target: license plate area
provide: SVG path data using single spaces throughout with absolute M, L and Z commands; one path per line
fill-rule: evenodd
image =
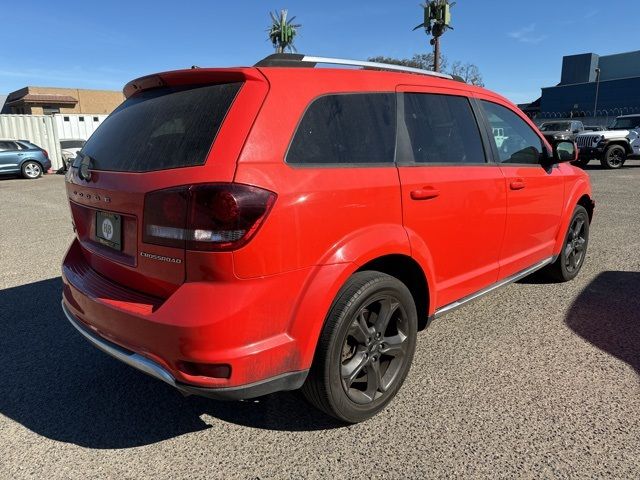
M 96 240 L 102 244 L 118 251 L 122 251 L 122 219 L 121 215 L 109 213 L 108 212 L 96 211 L 95 224 L 95 228 Z

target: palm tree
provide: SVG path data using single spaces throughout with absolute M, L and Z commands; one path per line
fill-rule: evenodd
M 293 43 L 298 31 L 302 26 L 301 24 L 294 24 L 292 23 L 295 18 L 295 16 L 287 20 L 288 10 L 281 10 L 279 15 L 277 11 L 273 12 L 270 12 L 272 23 L 270 27 L 267 31 L 270 39 L 277 53 L 284 53 L 286 49 L 292 52 L 296 52 L 297 51 Z
M 424 22 L 413 29 L 414 31 L 420 28 L 424 28 L 427 34 L 433 37 L 429 43 L 434 46 L 434 71 L 440 71 L 440 37 L 444 34 L 447 29 L 454 29 L 450 25 L 451 18 L 450 7 L 454 6 L 455 2 L 449 4 L 449 0 L 429 0 L 420 6 L 424 9 Z

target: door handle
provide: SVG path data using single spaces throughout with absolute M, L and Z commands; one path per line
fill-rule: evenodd
M 510 186 L 511 190 L 520 190 L 525 188 L 526 187 L 526 183 L 523 178 L 519 178 L 515 179 L 510 182 Z
M 410 195 L 413 200 L 424 200 L 436 198 L 440 195 L 440 191 L 434 188 L 430 187 L 425 187 L 423 188 L 414 190 L 410 192 Z

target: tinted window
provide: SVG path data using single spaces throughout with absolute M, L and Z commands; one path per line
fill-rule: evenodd
M 13 144 L 12 142 L 6 142 L 0 141 L 0 151 L 15 150 L 16 148 Z
M 344 94 L 323 96 L 312 102 L 305 113 L 298 127 L 287 155 L 287 162 L 292 164 L 389 163 L 394 162 L 395 140 L 395 93 L 376 93 L 374 94 Z
M 403 144 L 408 143 L 400 148 L 398 160 L 404 162 L 427 163 L 449 163 L 453 164 L 482 163 L 486 161 L 479 129 L 468 99 L 456 96 L 429 94 L 407 93 L 402 95 L 404 100 L 404 125 L 406 129 L 402 134 Z
M 203 164 L 220 127 L 242 83 L 229 84 L 175 88 L 159 88 L 142 92 L 129 98 L 121 105 L 101 124 L 82 149 L 82 154 L 90 156 L 97 170 L 107 170 L 142 172 Z
M 538 164 L 543 150 L 543 145 L 541 140 L 529 125 L 516 114 L 510 110 L 494 103 L 481 101 L 493 132 L 493 136 L 499 155 L 500 162 L 505 163 L 532 164 Z
M 18 141 L 20 142 L 16 142 L 20 147 L 22 149 L 37 149 L 41 148 L 32 143 L 25 141 Z
M 62 149 L 75 148 L 81 148 L 84 146 L 85 142 L 84 140 L 63 140 L 59 142 Z

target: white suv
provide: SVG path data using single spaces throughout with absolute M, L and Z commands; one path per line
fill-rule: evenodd
M 579 159 L 576 163 L 582 167 L 587 165 L 592 158 L 600 159 L 601 164 L 605 167 L 613 169 L 622 167 L 629 156 L 640 155 L 640 121 L 640 114 L 617 117 L 614 123 L 608 130 L 583 132 L 576 137 L 576 142 L 579 148 Z

